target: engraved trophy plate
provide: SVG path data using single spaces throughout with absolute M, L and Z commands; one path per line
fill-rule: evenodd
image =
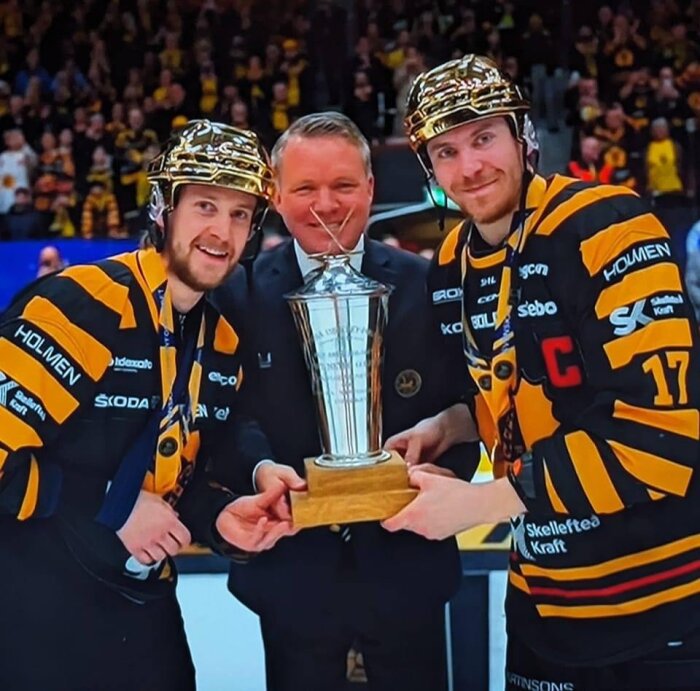
M 316 464 L 325 467 L 365 467 L 387 460 L 391 455 L 381 449 L 382 416 L 381 393 L 383 354 L 383 334 L 388 315 L 388 300 L 393 287 L 368 278 L 351 267 L 349 254 L 322 257 L 323 265 L 302 288 L 285 296 L 290 305 L 302 345 L 316 403 L 320 437 L 323 454 L 315 459 Z

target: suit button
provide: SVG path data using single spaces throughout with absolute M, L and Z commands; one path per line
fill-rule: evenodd
M 492 379 L 490 375 L 483 375 L 478 379 L 478 384 L 481 389 L 486 391 L 490 391 L 492 387 Z
M 158 447 L 158 451 L 161 455 L 165 457 L 169 457 L 173 455 L 178 449 L 178 444 L 177 440 L 172 437 L 167 437 L 160 442 Z
M 340 525 L 336 524 L 333 524 L 329 526 L 330 531 L 334 533 L 339 533 L 341 529 Z
M 496 377 L 501 380 L 505 380 L 509 378 L 513 371 L 513 365 L 509 362 L 501 362 L 496 365 L 495 372 Z

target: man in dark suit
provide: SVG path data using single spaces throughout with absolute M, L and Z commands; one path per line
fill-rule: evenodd
M 258 257 L 250 277 L 240 272 L 220 290 L 217 301 L 224 314 L 235 314 L 248 364 L 245 412 L 256 418 L 266 434 L 277 458 L 255 464 L 242 462 L 215 471 L 236 488 L 261 491 L 281 482 L 291 489 L 303 489 L 303 459 L 321 452 L 310 380 L 285 294 L 299 287 L 320 264 L 312 255 L 353 251 L 351 263 L 369 277 L 396 287 L 389 301 L 383 380 L 383 429 L 386 437 L 458 400 L 466 377 L 460 353 L 436 361 L 429 356 L 433 331 L 425 291 L 427 263 L 419 257 L 364 237 L 373 191 L 369 146 L 351 120 L 335 112 L 304 116 L 283 134 L 272 152 L 278 187 L 275 203 L 294 239 Z M 408 533 L 390 535 L 375 522 L 307 529 L 279 543 L 273 550 L 231 567 L 229 585 L 231 592 L 260 616 L 265 650 L 268 691 L 334 691 L 345 688 L 346 656 L 353 643 L 362 651 L 371 691 L 439 691 L 446 688 L 446 665 L 444 605 L 457 589 L 461 572 L 455 540 L 432 542 Z M 471 477 L 478 461 L 478 446 L 464 444 L 432 466 L 433 472 Z

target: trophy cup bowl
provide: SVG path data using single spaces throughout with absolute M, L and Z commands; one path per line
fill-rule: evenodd
M 388 316 L 388 303 L 393 287 L 371 279 L 352 268 L 349 254 L 323 256 L 321 267 L 303 287 L 285 296 L 291 309 L 309 371 L 316 407 L 322 453 L 319 457 L 304 459 L 308 491 L 291 493 L 292 512 L 295 525 L 306 527 L 321 525 L 385 519 L 404 507 L 417 493 L 409 487 L 405 461 L 396 453 L 381 449 L 382 417 L 381 390 L 383 355 L 383 336 Z

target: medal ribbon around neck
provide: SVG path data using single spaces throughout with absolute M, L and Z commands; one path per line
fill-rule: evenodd
M 503 249 L 505 253 L 498 292 L 492 351 L 488 355 L 480 351 L 466 314 L 467 294 L 467 274 L 470 264 L 470 246 L 475 224 L 471 223 L 461 258 L 462 282 L 463 293 L 462 308 L 463 338 L 465 355 L 470 373 L 478 387 L 497 431 L 499 452 L 509 460 L 515 460 L 509 457 L 519 451 L 515 429 L 517 424 L 512 398 L 517 382 L 517 367 L 514 338 L 513 319 L 513 310 L 518 301 L 518 263 L 527 237 L 531 229 L 531 225 L 521 220 L 517 228 L 508 238 Z M 488 450 L 493 454 L 496 448 Z
M 196 342 L 185 334 L 181 340 L 179 359 L 176 345 L 174 315 L 170 290 L 167 286 L 156 290 L 154 297 L 159 309 L 159 323 L 161 386 L 163 411 L 156 448 L 156 461 L 153 476 L 153 490 L 161 494 L 172 491 L 176 486 L 183 466 L 182 451 L 187 444 L 197 411 L 201 385 L 202 369 L 201 365 L 206 324 L 203 311 Z M 175 391 L 175 384 L 178 379 L 178 368 L 190 368 L 187 388 Z M 187 371 L 180 373 L 180 379 L 187 375 Z

